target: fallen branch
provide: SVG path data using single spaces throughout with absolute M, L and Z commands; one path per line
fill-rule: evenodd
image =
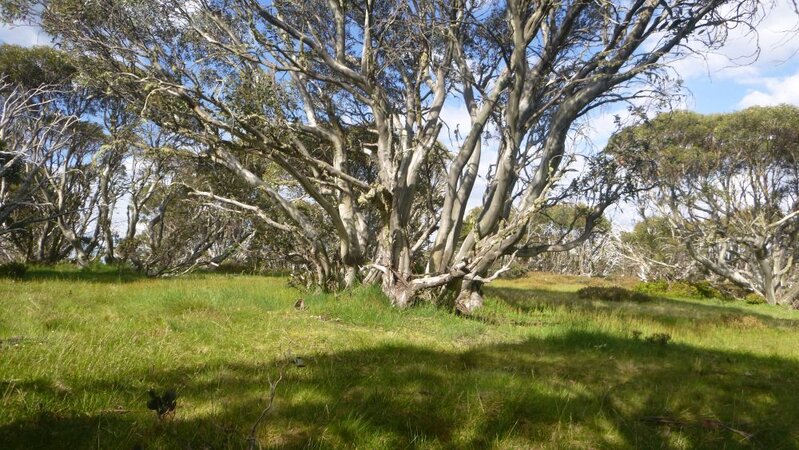
M 259 426 L 271 409 L 276 395 L 276 391 L 278 384 L 283 380 L 283 366 L 281 366 L 278 378 L 273 382 L 269 377 L 268 382 L 270 387 L 268 404 L 262 411 L 260 415 L 252 427 L 249 435 L 247 439 L 248 445 L 248 450 L 261 449 L 261 446 L 256 437 L 256 433 Z

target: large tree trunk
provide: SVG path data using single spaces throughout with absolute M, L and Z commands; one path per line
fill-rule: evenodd
M 319 254 L 318 275 L 321 283 L 344 272 L 344 284 L 351 284 L 368 257 L 357 204 L 374 191 L 378 206 L 367 212 L 382 215 L 377 257 L 372 259 L 381 272 L 383 290 L 397 307 L 409 307 L 418 292 L 452 285 L 452 281 L 463 280 L 455 302 L 463 312 L 471 312 L 481 304 L 480 285 L 493 278 L 486 273 L 499 258 L 521 252 L 565 251 L 584 241 L 594 223 L 575 241 L 527 245 L 524 235 L 532 216 L 559 198 L 549 198 L 552 186 L 562 174 L 566 138 L 578 119 L 608 102 L 635 100 L 653 91 L 638 84 L 648 79 L 661 89 L 658 62 L 695 32 L 706 30 L 710 46 L 723 37 L 727 22 L 746 21 L 749 8 L 742 7 L 723 21 L 716 15 L 729 1 L 686 2 L 649 0 L 619 3 L 581 1 L 535 2 L 509 0 L 484 9 L 479 2 L 368 2 L 355 6 L 348 2 L 231 2 L 223 16 L 205 2 L 189 11 L 179 2 L 160 2 L 161 9 L 175 11 L 179 20 L 157 26 L 144 22 L 142 34 L 119 30 L 112 24 L 128 22 L 130 12 L 100 3 L 96 10 L 116 19 L 88 25 L 92 34 L 76 29 L 70 12 L 51 15 L 47 27 L 78 51 L 104 56 L 92 60 L 96 71 L 119 75 L 119 63 L 129 52 L 164 56 L 155 64 L 146 58 L 128 58 L 124 76 L 98 76 L 98 82 L 136 102 L 164 127 L 171 128 L 208 147 L 212 160 L 232 170 L 275 203 Z M 447 100 L 463 99 L 471 121 L 463 143 L 442 166 L 447 175 L 443 185 L 443 214 L 434 214 L 441 225 L 425 269 L 415 254 L 413 208 L 420 203 L 419 177 L 424 161 L 437 151 L 444 125 L 439 116 Z M 248 165 L 241 155 L 255 155 L 277 166 L 320 209 L 335 230 L 334 242 L 315 230 L 313 220 L 259 170 Z M 474 230 L 460 243 L 466 205 L 479 172 L 481 145 L 489 121 L 497 126 L 500 150 L 489 171 L 488 184 Z M 254 109 L 229 102 L 238 96 L 226 95 L 216 79 L 241 81 L 235 88 L 280 90 L 284 80 L 292 85 L 284 92 L 297 102 L 284 102 L 281 91 Z M 600 213 L 626 193 L 619 187 L 631 184 L 608 176 L 592 180 L 591 214 Z M 349 166 L 343 124 L 361 126 L 369 132 L 355 147 L 369 155 L 368 177 Z M 185 63 L 182 57 L 190 51 L 218 54 L 220 58 Z M 336 246 L 341 260 L 321 258 L 325 249 Z M 504 30 L 501 42 L 484 29 L 488 26 Z M 475 65 L 474 54 L 485 60 Z
M 76 233 L 67 226 L 59 219 L 57 222 L 59 229 L 64 237 L 70 245 L 75 255 L 76 263 L 81 267 L 86 269 L 89 265 L 89 258 L 85 251 L 80 238 L 76 234 Z
M 384 226 L 380 236 L 378 251 L 378 265 L 381 271 L 380 280 L 382 290 L 389 299 L 392 305 L 401 308 L 405 308 L 413 305 L 416 289 L 409 283 L 411 274 L 410 267 L 410 259 L 407 254 L 406 247 L 402 242 L 404 234 L 399 230 L 390 225 L 397 225 L 395 220 Z
M 472 313 L 483 305 L 483 297 L 481 291 L 481 285 L 479 282 L 466 280 L 462 284 L 455 302 L 455 308 L 459 313 L 468 315 Z

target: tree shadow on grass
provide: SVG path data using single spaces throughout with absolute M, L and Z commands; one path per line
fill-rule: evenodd
M 669 325 L 674 325 L 681 320 L 702 321 L 719 323 L 734 322 L 742 317 L 749 316 L 756 318 L 761 324 L 779 328 L 799 328 L 799 312 L 795 313 L 795 318 L 778 318 L 752 310 L 746 310 L 708 303 L 679 301 L 665 297 L 655 297 L 652 301 L 644 302 L 622 301 L 618 302 L 598 301 L 580 298 L 573 292 L 559 292 L 540 289 L 505 287 L 486 287 L 487 296 L 499 299 L 514 309 L 527 313 L 542 312 L 553 308 L 562 307 L 586 311 L 620 311 L 634 316 L 645 317 Z
M 799 416 L 799 362 L 732 352 L 711 351 L 677 343 L 661 345 L 599 333 L 572 332 L 543 339 L 477 347 L 464 351 L 438 351 L 416 346 L 396 345 L 318 355 L 304 355 L 306 367 L 286 366 L 273 409 L 259 428 L 258 436 L 264 448 L 497 448 L 550 446 L 577 448 L 799 448 L 799 433 L 795 427 Z M 221 362 L 163 370 L 130 371 L 112 380 L 67 380 L 72 389 L 66 393 L 48 379 L 1 386 L 6 393 L 24 389 L 54 399 L 100 392 L 114 398 L 102 412 L 78 413 L 52 402 L 22 419 L 0 426 L 2 448 L 245 448 L 248 431 L 266 404 L 269 377 L 276 378 L 278 361 L 264 361 L 254 365 Z M 180 396 L 175 420 L 159 422 L 145 407 L 147 398 L 144 386 L 177 387 Z M 754 435 L 747 440 L 738 431 Z

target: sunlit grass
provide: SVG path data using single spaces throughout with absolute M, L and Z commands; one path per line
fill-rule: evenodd
M 390 308 L 376 288 L 361 288 L 335 295 L 305 295 L 306 310 L 293 308 L 301 294 L 287 287 L 283 278 L 205 274 L 157 281 L 107 269 L 84 273 L 61 268 L 35 270 L 23 281 L 0 280 L 0 448 L 241 448 L 268 398 L 270 382 L 283 370 L 273 409 L 257 430 L 263 448 L 721 448 L 726 447 L 799 448 L 799 313 L 775 307 L 682 299 L 659 299 L 644 303 L 607 303 L 578 299 L 574 292 L 582 286 L 608 282 L 546 274 L 496 283 L 486 290 L 488 304 L 473 318 L 462 318 L 428 305 L 401 311 Z M 173 420 L 161 422 L 145 407 L 149 388 L 178 390 L 178 410 Z M 666 332 L 672 339 L 664 345 L 646 341 L 647 336 Z M 285 363 L 296 356 L 304 360 L 305 368 Z

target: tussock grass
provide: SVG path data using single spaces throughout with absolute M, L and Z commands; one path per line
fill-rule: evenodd
M 376 288 L 359 288 L 338 295 L 306 295 L 304 311 L 292 306 L 301 294 L 287 287 L 284 278 L 203 274 L 161 281 L 101 268 L 88 272 L 59 269 L 32 269 L 22 281 L 0 280 L 0 448 L 246 448 L 249 431 L 269 399 L 269 382 L 284 370 L 273 407 L 256 434 L 263 448 L 500 448 L 799 448 L 799 312 L 761 305 L 660 298 L 644 303 L 579 299 L 575 292 L 584 286 L 608 286 L 608 282 L 547 274 L 501 281 L 486 290 L 488 303 L 475 317 L 462 318 L 427 305 L 404 311 L 392 310 Z M 149 389 L 177 389 L 179 396 L 175 419 L 161 422 L 146 407 Z M 645 338 L 661 334 L 671 336 L 667 344 L 655 344 Z M 303 368 L 286 362 L 298 356 L 306 362 Z

